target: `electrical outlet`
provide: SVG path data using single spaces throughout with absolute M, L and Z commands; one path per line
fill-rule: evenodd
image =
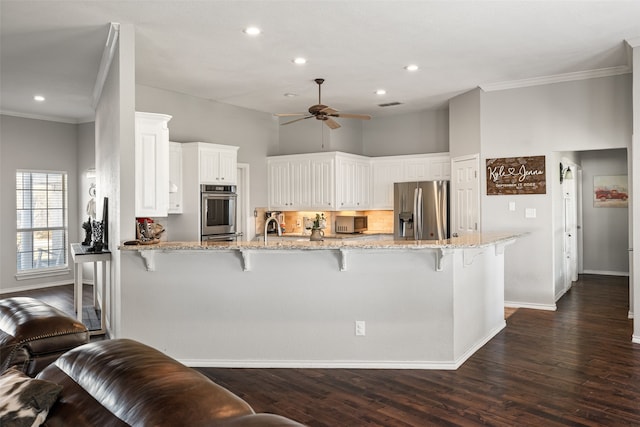
M 366 334 L 365 325 L 365 321 L 355 321 L 355 335 L 358 336 L 365 336 Z

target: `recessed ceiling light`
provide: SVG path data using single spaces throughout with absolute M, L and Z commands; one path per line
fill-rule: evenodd
M 411 64 L 404 67 L 407 71 L 416 71 L 420 68 L 418 66 L 414 64 Z
M 298 65 L 301 65 L 306 64 L 307 60 L 305 58 L 301 57 L 298 57 L 294 59 L 293 58 L 292 62 Z
M 379 89 L 375 91 L 375 94 L 378 95 L 384 95 L 386 94 L 386 90 L 383 89 Z
M 260 34 L 261 32 L 260 28 L 253 26 L 251 26 L 246 28 L 242 31 L 246 34 L 252 36 L 256 36 Z
M 34 100 L 38 102 L 42 102 L 45 101 L 45 97 L 41 95 L 35 95 L 34 98 Z
M 285 93 L 284 96 L 287 97 L 294 97 L 298 96 L 297 94 L 293 93 Z

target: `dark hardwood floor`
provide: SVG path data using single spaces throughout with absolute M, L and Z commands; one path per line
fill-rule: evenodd
M 519 309 L 508 318 L 506 328 L 455 371 L 340 369 L 240 369 L 198 368 L 205 375 L 243 398 L 258 412 L 271 412 L 289 417 L 313 427 L 328 426 L 472 426 L 476 425 L 517 426 L 640 426 L 640 345 L 631 343 L 632 321 L 628 319 L 628 279 L 621 277 L 583 275 L 560 301 L 556 312 Z M 49 295 L 66 290 L 62 287 L 48 290 Z

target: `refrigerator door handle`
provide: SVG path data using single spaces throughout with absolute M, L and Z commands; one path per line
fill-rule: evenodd
M 423 208 L 422 210 L 423 201 L 422 188 L 419 187 L 414 190 L 414 212 L 415 218 L 414 220 L 415 240 L 422 240 L 423 228 Z

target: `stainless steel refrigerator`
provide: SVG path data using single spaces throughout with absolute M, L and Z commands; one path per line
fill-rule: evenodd
M 449 200 L 449 181 L 430 181 L 399 183 L 394 183 L 394 240 L 442 240 L 450 237 Z

